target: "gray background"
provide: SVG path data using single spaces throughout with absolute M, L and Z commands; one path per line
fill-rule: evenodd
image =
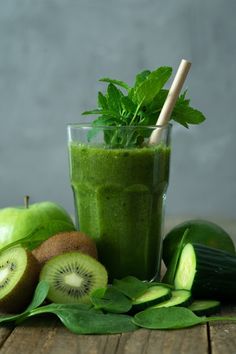
M 132 82 L 136 73 L 146 68 L 153 69 L 162 65 L 169 65 L 176 69 L 182 57 L 193 61 L 191 72 L 186 83 L 193 105 L 206 114 L 207 121 L 199 126 L 193 126 L 188 130 L 180 126 L 174 126 L 171 175 L 167 201 L 167 215 L 192 215 L 204 218 L 236 218 L 236 169 L 235 165 L 236 145 L 235 139 L 236 127 L 236 39 L 236 0 L 145 0 L 6 0 L 0 0 L 0 207 L 21 204 L 24 193 L 30 194 L 32 202 L 50 200 L 61 203 L 69 212 L 73 213 L 73 201 L 69 183 L 66 131 L 66 123 L 81 121 L 81 111 L 95 107 L 97 90 L 103 88 L 97 80 L 104 75 Z

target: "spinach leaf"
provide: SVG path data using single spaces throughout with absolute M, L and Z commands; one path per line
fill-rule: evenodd
M 135 277 L 131 276 L 128 276 L 124 278 L 119 280 L 115 279 L 113 282 L 113 286 L 125 295 L 131 299 L 134 299 L 143 294 L 149 287 L 149 283 L 141 281 Z
M 164 307 L 162 308 L 150 308 L 138 313 L 134 317 L 133 321 L 136 325 L 144 328 L 153 329 L 178 329 L 191 327 L 197 325 L 215 321 L 236 321 L 236 317 L 204 317 L 206 316 L 200 317 L 196 315 L 191 311 L 187 308 L 181 307 Z
M 132 301 L 129 299 L 121 292 L 112 286 L 105 289 L 97 289 L 92 293 L 90 297 L 91 301 L 95 307 L 96 309 L 100 309 L 113 313 L 125 313 L 129 311 L 131 309 L 132 305 Z
M 38 283 L 38 284 L 35 290 L 33 298 L 31 302 L 28 306 L 24 312 L 28 312 L 31 311 L 39 306 L 43 303 L 46 298 L 48 294 L 49 288 L 49 284 L 46 282 L 42 280 Z
M 148 309 L 138 313 L 134 317 L 134 323 L 139 326 L 150 329 L 172 329 L 185 328 L 200 324 L 205 323 L 206 317 L 200 317 L 196 316 L 193 312 L 186 308 L 182 307 L 170 307 L 166 308 L 162 308 L 158 308 Z
M 93 308 L 89 305 L 83 304 L 53 304 L 42 307 L 40 307 L 32 311 L 28 316 L 29 317 L 34 316 L 40 314 L 51 313 L 57 316 L 61 321 L 68 329 L 74 333 L 79 334 L 104 334 L 115 333 L 128 332 L 137 329 L 137 327 L 132 321 L 132 317 L 126 315 L 116 314 L 105 314 Z
M 8 315 L 0 316 L 0 323 L 5 323 L 15 321 L 18 323 L 22 322 L 29 314 L 32 310 L 41 305 L 46 298 L 48 293 L 49 287 L 49 285 L 44 281 L 40 281 L 37 286 L 35 290 L 33 298 L 30 304 L 29 305 L 22 313 L 13 315 Z

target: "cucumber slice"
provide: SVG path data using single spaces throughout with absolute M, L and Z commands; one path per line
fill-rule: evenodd
M 175 276 L 179 259 L 183 248 L 186 243 L 186 239 L 188 235 L 189 231 L 189 229 L 186 229 L 179 243 L 177 244 L 176 249 L 168 265 L 167 270 L 162 280 L 164 282 L 166 282 L 173 285 L 174 283 Z
M 213 299 L 225 301 L 235 301 L 236 295 L 236 257 L 224 251 L 198 244 L 192 244 L 188 243 L 183 249 L 180 256 L 175 277 L 174 284 L 176 289 L 184 289 L 191 290 L 194 298 L 201 299 Z
M 175 306 L 179 306 L 186 307 L 190 305 L 192 301 L 192 299 L 191 292 L 187 290 L 173 290 L 172 293 L 172 297 L 168 300 L 156 305 L 151 307 L 152 308 L 170 307 Z
M 176 272 L 174 283 L 176 289 L 182 289 L 191 290 L 195 275 L 196 271 L 196 258 L 194 250 L 192 245 L 189 243 L 184 247 L 180 256 L 179 263 Z
M 220 302 L 216 300 L 195 300 L 188 308 L 196 314 L 196 315 L 201 316 L 208 316 L 213 314 L 219 311 L 220 309 Z
M 155 304 L 162 302 L 171 298 L 171 292 L 170 288 L 160 285 L 156 285 L 149 287 L 145 293 L 133 300 L 133 309 L 142 310 Z

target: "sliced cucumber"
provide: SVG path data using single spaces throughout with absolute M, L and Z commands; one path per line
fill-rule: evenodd
M 185 289 L 190 290 L 195 298 L 200 299 L 213 299 L 225 301 L 235 301 L 236 295 L 236 257 L 224 251 L 198 244 L 192 244 L 188 243 L 183 249 L 180 256 L 174 283 L 176 289 Z
M 175 306 L 181 306 L 186 307 L 190 305 L 192 301 L 192 299 L 191 292 L 187 290 L 173 290 L 172 293 L 172 297 L 168 300 L 160 303 L 156 305 L 151 307 L 152 308 L 170 307 Z
M 220 302 L 216 300 L 195 300 L 188 308 L 196 314 L 196 315 L 201 316 L 208 316 L 217 312 L 220 310 Z
M 173 285 L 174 283 L 175 275 L 177 268 L 178 262 L 183 248 L 186 243 L 186 239 L 188 235 L 189 231 L 188 227 L 183 234 L 183 235 L 179 243 L 177 244 L 176 249 L 169 263 L 168 264 L 166 272 L 162 280 L 162 281 Z
M 133 301 L 133 309 L 142 310 L 155 304 L 157 304 L 161 302 L 171 298 L 171 291 L 169 287 L 166 287 L 162 285 L 153 285 L 148 288 L 146 292 L 134 300 Z

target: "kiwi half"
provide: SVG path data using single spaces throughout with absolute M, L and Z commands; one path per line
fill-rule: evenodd
M 40 264 L 44 264 L 46 262 L 51 258 L 57 255 L 65 253 L 74 251 L 78 251 L 90 255 L 96 259 L 98 258 L 97 253 L 96 243 L 88 236 L 82 232 L 76 231 L 68 232 L 59 233 L 51 237 L 45 241 L 37 248 L 33 252 L 34 255 L 40 263 Z
M 0 254 L 0 310 L 3 312 L 16 313 L 21 311 L 27 306 L 31 299 L 38 280 L 40 268 L 37 261 L 33 255 L 22 247 L 14 247 L 8 249 Z
M 46 281 L 49 285 L 48 299 L 56 303 L 89 303 L 90 301 L 89 295 L 97 288 L 106 287 L 108 278 L 106 269 L 102 264 L 90 256 L 79 252 L 69 252 L 51 258 L 43 267 L 40 274 L 40 280 Z

